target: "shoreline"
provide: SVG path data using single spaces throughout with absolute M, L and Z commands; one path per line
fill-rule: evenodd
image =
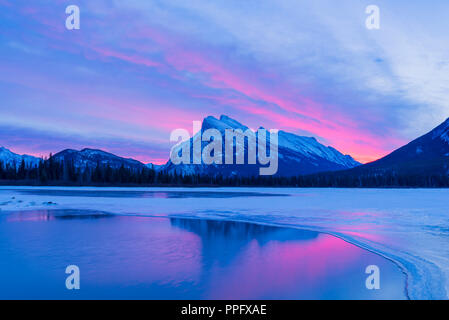
M 277 228 L 284 230 L 288 229 L 293 230 L 312 232 L 325 235 L 339 239 L 366 252 L 373 254 L 385 260 L 385 262 L 393 263 L 399 272 L 404 276 L 403 291 L 404 297 L 407 301 L 411 299 L 408 293 L 408 274 L 398 262 L 378 252 L 371 248 L 364 247 L 358 243 L 351 241 L 346 238 L 334 233 L 305 227 L 282 224 L 270 223 L 256 221 L 252 221 L 233 219 L 225 219 L 227 220 L 220 219 L 200 217 L 176 215 L 159 216 L 132 214 L 127 214 L 108 212 L 105 211 L 100 214 L 123 217 L 146 218 L 152 218 L 168 220 L 177 219 L 199 221 L 213 221 L 225 223 L 239 223 L 248 225 L 265 226 Z M 13 210 L 3 211 L 4 214 L 27 213 L 37 213 L 40 211 L 48 211 L 48 213 L 61 211 L 62 212 L 69 209 L 60 209 L 52 208 L 45 210 L 40 209 L 18 210 Z M 88 216 L 88 210 L 78 209 L 71 209 L 69 210 L 84 212 L 84 210 Z M 79 216 L 83 217 L 83 214 Z
M 380 240 L 362 237 L 345 233 L 358 230 L 356 226 L 363 221 L 370 222 L 373 216 L 366 216 L 361 220 L 356 216 L 340 217 L 339 211 L 335 211 L 335 216 L 322 205 L 320 199 L 325 196 L 328 204 L 347 198 L 348 191 L 335 188 L 336 193 L 326 188 L 324 193 L 310 193 L 310 189 L 303 188 L 296 193 L 297 188 L 290 188 L 291 193 L 287 193 L 285 189 L 272 188 L 272 195 L 288 195 L 280 207 L 268 197 L 264 197 L 265 187 L 254 202 L 245 196 L 245 191 L 253 192 L 253 188 L 213 188 L 198 190 L 177 187 L 178 191 L 173 188 L 146 188 L 150 191 L 170 192 L 191 190 L 195 193 L 201 191 L 206 194 L 200 198 L 207 198 L 207 191 L 217 191 L 226 193 L 238 190 L 242 195 L 234 200 L 226 198 L 198 202 L 189 195 L 180 199 L 152 198 L 133 198 L 108 200 L 102 197 L 101 191 L 122 191 L 124 188 L 107 188 L 98 190 L 98 200 L 89 200 L 75 192 L 68 196 L 56 198 L 44 193 L 52 201 L 56 200 L 57 204 L 50 206 L 38 203 L 30 206 L 26 203 L 34 199 L 32 194 L 24 195 L 23 203 L 16 203 L 20 196 L 12 203 L 5 206 L 3 211 L 22 211 L 64 209 L 78 208 L 82 210 L 90 209 L 111 212 L 118 215 L 129 215 L 153 217 L 172 217 L 231 221 L 315 231 L 335 237 L 393 262 L 405 277 L 404 292 L 407 299 L 447 299 L 446 275 L 444 271 L 444 261 L 440 261 L 416 245 L 409 245 L 408 240 L 404 243 L 391 242 L 389 238 L 383 239 L 384 235 L 390 237 L 390 233 L 369 232 L 365 235 L 380 236 Z M 385 205 L 398 221 L 387 219 L 390 228 L 403 227 L 404 218 L 396 217 L 395 210 L 387 202 L 377 207 L 378 193 L 360 189 L 355 198 L 351 192 L 349 206 L 357 212 L 358 208 L 357 202 L 352 202 L 357 199 L 366 205 L 381 210 Z M 95 187 L 36 187 L 0 187 L 0 190 L 20 191 L 20 189 L 31 190 L 95 190 Z M 328 216 L 317 212 L 313 204 L 318 200 L 319 207 L 338 219 L 335 224 L 326 222 Z M 424 194 L 430 200 L 441 197 L 442 190 L 436 193 L 428 189 L 425 193 L 419 193 L 421 206 Z M 401 204 L 414 205 L 403 200 L 416 197 L 416 191 L 410 190 L 398 194 L 402 196 Z M 444 257 L 443 252 L 438 250 L 441 246 L 433 240 L 430 244 L 440 257 Z M 301 211 L 294 214 L 288 210 L 294 204 L 297 209 L 307 211 L 305 215 Z M 249 207 L 240 199 L 247 199 L 254 204 Z M 216 208 L 231 205 L 228 212 Z M 401 232 L 397 236 L 407 237 L 408 232 Z M 275 207 L 280 212 L 274 215 L 270 214 Z M 135 207 L 137 203 L 141 210 L 136 214 Z M 163 208 L 167 208 L 163 215 L 158 214 Z M 352 227 L 340 232 L 342 226 Z M 344 211 L 345 207 L 339 204 L 337 208 Z M 132 188 L 136 191 L 144 191 L 143 188 Z M 250 210 L 241 209 L 241 203 Z M 440 216 L 434 216 L 429 223 Z M 382 213 L 383 220 L 387 217 Z M 384 191 L 384 196 L 390 192 Z M 420 223 L 419 226 L 427 226 Z
M 377 189 L 382 190 L 415 190 L 419 189 L 430 190 L 447 190 L 449 187 L 416 187 L 412 186 L 408 187 L 404 186 L 372 186 L 358 187 L 316 186 L 311 186 L 307 187 L 303 186 L 287 186 L 289 185 L 282 186 L 272 185 L 274 186 L 266 185 L 238 185 L 240 186 L 200 184 L 190 185 L 168 184 L 153 184 L 149 185 L 137 184 L 91 184 L 87 185 L 83 184 L 27 184 L 19 183 L 15 184 L 3 183 L 0 179 L 0 188 L 5 189 L 8 187 L 32 187 L 41 188 L 50 187 L 73 188 L 115 188 L 119 189 L 134 188 L 138 189 L 159 188 L 173 189 L 178 188 L 194 189 L 207 188 L 215 189 L 222 188 L 240 188 L 263 189 L 312 189 L 310 190 L 319 189 L 340 189 L 345 190 L 349 189 L 366 190 L 373 190 Z
M 228 220 L 213 219 L 213 218 L 208 219 L 201 217 L 189 217 L 178 215 L 172 215 L 165 218 L 177 218 L 199 220 L 212 220 L 230 222 L 245 223 L 266 226 L 309 231 L 316 232 L 328 235 L 342 240 L 363 250 L 367 251 L 371 253 L 379 256 L 391 262 L 396 265 L 400 272 L 402 272 L 405 277 L 404 293 L 407 299 L 407 300 L 411 300 L 408 291 L 408 281 L 409 275 L 406 268 L 398 261 L 392 258 L 385 255 L 385 254 L 356 241 L 351 239 L 346 236 L 328 231 L 319 230 L 302 226 L 297 226 L 285 224 L 280 224 L 264 222 L 253 221 L 243 220 L 236 220 L 232 219 Z M 151 217 L 164 218 L 166 217 L 160 216 L 138 215 L 133 216 L 140 217 Z M 121 213 L 116 215 L 122 215 Z

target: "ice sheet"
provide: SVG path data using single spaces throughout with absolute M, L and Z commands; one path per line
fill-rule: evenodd
M 286 225 L 306 228 L 329 233 L 382 255 L 396 262 L 407 275 L 407 290 L 411 299 L 447 299 L 449 290 L 449 190 L 443 189 L 298 189 L 248 188 L 107 188 L 17 187 L 0 187 L 0 211 L 46 209 L 83 209 L 104 211 L 113 213 L 155 216 L 179 216 L 202 217 L 241 221 L 253 221 L 275 225 Z M 114 197 L 98 194 L 94 197 L 76 191 L 100 192 L 105 191 L 122 193 L 120 197 Z M 185 193 L 185 196 L 172 197 L 172 192 Z M 217 196 L 217 193 L 234 193 L 229 197 Z M 135 196 L 146 192 L 152 196 Z M 61 193 L 57 190 L 68 190 L 72 192 Z M 261 192 L 259 196 L 253 192 Z

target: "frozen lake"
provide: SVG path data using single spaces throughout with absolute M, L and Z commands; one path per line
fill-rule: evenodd
M 335 237 L 313 231 L 274 227 L 249 223 L 214 220 L 174 218 L 160 218 L 114 215 L 91 211 L 67 210 L 39 210 L 7 214 L 0 218 L 0 265 L 1 299 L 21 298 L 44 299 L 264 299 L 405 299 L 405 276 L 394 263 Z M 366 290 L 364 267 L 375 264 L 382 270 L 383 284 L 381 290 Z M 75 264 L 80 268 L 81 282 L 80 291 L 70 291 L 65 288 L 65 267 Z
M 237 298 L 287 298 L 356 298 L 377 299 L 382 298 L 447 299 L 449 268 L 449 190 L 338 189 L 201 188 L 197 189 L 171 188 L 118 188 L 0 187 L 0 267 L 2 284 L 0 298 L 44 298 L 49 297 L 73 298 L 73 292 L 65 289 L 64 280 L 67 275 L 58 271 L 65 266 L 79 263 L 84 287 L 75 294 L 82 298 Z M 365 289 L 365 267 L 370 264 L 378 265 L 381 272 L 381 290 Z M 235 289 L 238 283 L 244 283 L 247 290 Z

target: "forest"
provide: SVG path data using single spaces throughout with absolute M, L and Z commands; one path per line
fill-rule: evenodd
M 410 187 L 438 188 L 449 187 L 449 179 L 447 175 L 428 175 L 408 173 L 399 174 L 392 171 L 360 171 L 348 170 L 287 177 L 283 176 L 223 176 L 219 173 L 213 176 L 207 175 L 187 175 L 175 173 L 168 173 L 162 170 L 157 171 L 143 166 L 137 169 L 123 166 L 116 168 L 98 163 L 95 168 L 85 167 L 77 167 L 71 162 L 57 162 L 52 157 L 40 161 L 37 167 L 28 167 L 24 161 L 19 165 L 11 165 L 0 163 L 0 184 L 5 185 L 62 185 L 85 186 L 215 186 L 301 187 L 367 188 Z

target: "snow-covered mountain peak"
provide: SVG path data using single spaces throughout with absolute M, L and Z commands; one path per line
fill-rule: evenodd
M 3 166 L 9 165 L 17 167 L 21 165 L 23 159 L 25 161 L 25 165 L 28 166 L 37 166 L 39 163 L 40 159 L 36 157 L 28 155 L 20 155 L 15 153 L 4 147 L 0 147 L 0 162 L 1 162 Z
M 278 134 L 279 175 L 289 175 L 304 174 L 323 171 L 332 171 L 352 168 L 361 164 L 351 157 L 343 154 L 331 147 L 327 147 L 318 142 L 317 138 L 301 136 L 281 130 Z M 237 172 L 242 175 L 248 175 L 254 173 L 254 169 L 250 166 L 232 165 L 227 166 L 207 165 L 203 163 L 195 165 L 189 164 L 174 165 L 170 160 L 163 168 L 169 172 L 174 172 L 188 174 L 195 174 L 199 173 L 212 175 L 223 174 L 221 175 L 234 174 Z M 223 136 L 223 142 L 226 129 L 238 129 L 245 131 L 249 128 L 236 120 L 222 114 L 218 119 L 212 116 L 207 117 L 203 120 L 201 132 L 199 132 L 188 141 L 181 142 L 178 147 L 180 151 L 182 146 L 189 148 L 194 152 L 192 145 L 200 145 L 202 149 L 208 144 L 205 142 L 198 143 L 201 139 L 201 133 L 210 128 L 217 129 Z M 242 143 L 237 138 L 234 143 L 234 156 L 243 153 L 245 158 L 248 151 L 248 142 Z
M 212 128 L 219 130 L 221 132 L 223 132 L 227 129 L 240 129 L 244 131 L 248 129 L 249 128 L 245 126 L 239 122 L 227 116 L 223 115 L 221 115 L 219 119 L 216 118 L 212 116 L 209 116 L 204 119 L 202 125 L 202 131 Z
M 123 158 L 108 152 L 96 149 L 85 148 L 79 151 L 71 149 L 67 149 L 60 152 L 54 155 L 53 159 L 57 161 L 72 162 L 75 167 L 86 167 L 95 168 L 98 164 L 111 166 L 113 168 L 118 168 L 123 165 L 130 168 L 141 168 L 145 166 L 144 164 L 136 160 L 128 158 Z
M 4 155 L 12 153 L 10 150 L 4 147 L 0 147 L 0 154 L 6 154 Z

